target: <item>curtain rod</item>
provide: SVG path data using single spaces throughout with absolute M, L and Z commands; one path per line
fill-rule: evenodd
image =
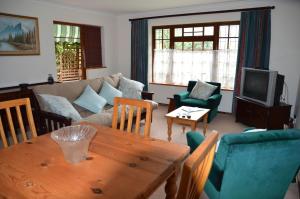
M 147 17 L 137 18 L 129 19 L 129 21 L 132 21 L 146 19 L 153 19 L 162 18 L 175 17 L 186 16 L 197 15 L 212 14 L 225 13 L 234 12 L 238 12 L 254 10 L 272 9 L 275 9 L 275 6 L 267 6 L 263 7 L 254 7 L 250 8 L 234 9 L 227 10 L 209 11 L 204 12 L 186 13 L 181 14 L 163 15 Z

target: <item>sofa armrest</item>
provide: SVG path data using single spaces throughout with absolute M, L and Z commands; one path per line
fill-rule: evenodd
M 153 94 L 155 93 L 152 92 L 142 91 L 141 95 L 142 93 L 142 99 L 151 100 L 153 100 Z
M 40 111 L 40 119 L 42 123 L 43 130 L 42 134 L 48 133 L 52 131 L 56 130 L 65 126 L 70 126 L 72 123 L 72 119 L 64 116 L 49 112 L 44 111 Z
M 186 134 L 186 136 L 188 145 L 190 148 L 190 153 L 191 153 L 202 143 L 205 138 L 205 137 L 198 132 L 192 131 L 191 131 Z
M 221 189 L 222 182 L 224 173 L 224 171 L 223 171 L 218 163 L 219 162 L 215 159 L 213 162 L 213 163 L 208 179 L 209 177 L 209 181 L 213 184 L 216 189 L 216 190 L 220 191 Z
M 221 94 L 217 94 L 210 96 L 207 101 L 208 101 L 209 106 L 211 107 L 215 107 L 219 106 L 220 102 L 221 102 L 222 96 Z
M 189 94 L 189 92 L 187 91 L 185 91 L 174 95 L 174 99 L 175 101 L 176 107 L 179 107 L 181 103 L 182 100 L 188 98 Z

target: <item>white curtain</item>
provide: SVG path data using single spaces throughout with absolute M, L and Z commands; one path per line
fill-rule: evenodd
M 182 85 L 186 85 L 189 80 L 193 80 L 212 81 L 220 82 L 222 84 L 222 88 L 233 89 L 235 73 L 237 53 L 237 50 L 216 50 L 194 51 L 187 51 L 168 49 L 163 49 L 161 50 L 155 50 L 154 55 L 153 75 L 153 79 L 155 83 L 162 83 Z

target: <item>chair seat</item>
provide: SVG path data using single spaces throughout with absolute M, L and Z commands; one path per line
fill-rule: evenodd
M 198 107 L 207 108 L 211 108 L 209 107 L 208 106 L 208 101 L 206 100 L 198 99 L 190 98 L 185 98 L 187 99 L 183 99 L 181 102 L 182 105 L 187 106 Z

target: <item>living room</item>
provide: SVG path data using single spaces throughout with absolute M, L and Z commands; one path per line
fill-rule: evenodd
M 300 121 L 296 116 L 300 114 L 299 96 L 300 78 L 299 62 L 300 58 L 299 47 L 300 41 L 297 37 L 300 32 L 299 22 L 300 18 L 299 10 L 300 4 L 297 0 L 282 1 L 278 0 L 270 1 L 229 1 L 223 0 L 209 1 L 205 0 L 201 1 L 175 2 L 171 1 L 161 2 L 157 1 L 147 2 L 130 1 L 126 2 L 118 1 L 71 1 L 55 0 L 51 1 L 37 0 L 27 0 L 23 1 L 17 0 L 1 0 L 0 13 L 38 18 L 39 53 L 28 55 L 9 55 L 1 54 L 0 59 L 1 71 L 0 75 L 1 101 L 8 99 L 4 93 L 17 91 L 20 84 L 28 84 L 29 88 L 33 85 L 47 82 L 49 73 L 55 81 L 59 81 L 59 75 L 57 71 L 56 48 L 54 36 L 54 23 L 63 24 L 87 25 L 100 27 L 101 37 L 101 63 L 95 67 L 86 67 L 85 72 L 86 79 L 91 80 L 95 78 L 107 77 L 111 75 L 121 73 L 124 77 L 132 79 L 132 71 L 131 30 L 133 19 L 170 15 L 184 14 L 188 16 L 179 16 L 151 18 L 147 20 L 148 31 L 147 60 L 148 92 L 153 93 L 152 100 L 159 104 L 157 109 L 153 110 L 153 117 L 151 125 L 151 136 L 167 141 L 167 132 L 168 128 L 166 115 L 168 106 L 174 95 L 187 90 L 188 80 L 201 80 L 201 74 L 195 78 L 191 78 L 184 82 L 171 82 L 156 81 L 153 71 L 154 49 L 154 42 L 153 28 L 157 27 L 187 24 L 199 24 L 223 22 L 239 22 L 241 18 L 241 11 L 232 11 L 241 9 L 267 7 L 275 7 L 270 9 L 271 15 L 270 47 L 268 69 L 284 75 L 284 85 L 280 101 L 290 105 L 288 122 L 284 121 L 286 128 L 292 128 L 293 125 L 300 129 Z M 208 135 L 215 129 L 222 135 L 234 132 L 238 133 L 249 127 L 259 127 L 235 121 L 234 104 L 234 82 L 231 77 L 228 88 L 224 87 L 227 82 L 221 82 L 221 92 L 222 98 L 218 107 L 218 115 L 207 125 Z M 173 128 L 172 142 L 187 145 L 186 134 L 182 133 L 181 125 L 175 124 Z M 291 187 L 283 192 L 287 192 L 286 198 L 299 198 L 297 183 L 291 183 Z M 201 122 L 195 129 L 201 134 L 204 130 Z M 151 197 L 156 198 L 164 197 L 163 193 L 156 193 Z M 235 77 L 235 70 L 229 74 Z M 212 80 L 204 77 L 203 81 Z M 191 131 L 188 126 L 185 131 Z M 213 12 L 208 14 L 202 12 Z M 199 13 L 192 15 L 188 13 Z

